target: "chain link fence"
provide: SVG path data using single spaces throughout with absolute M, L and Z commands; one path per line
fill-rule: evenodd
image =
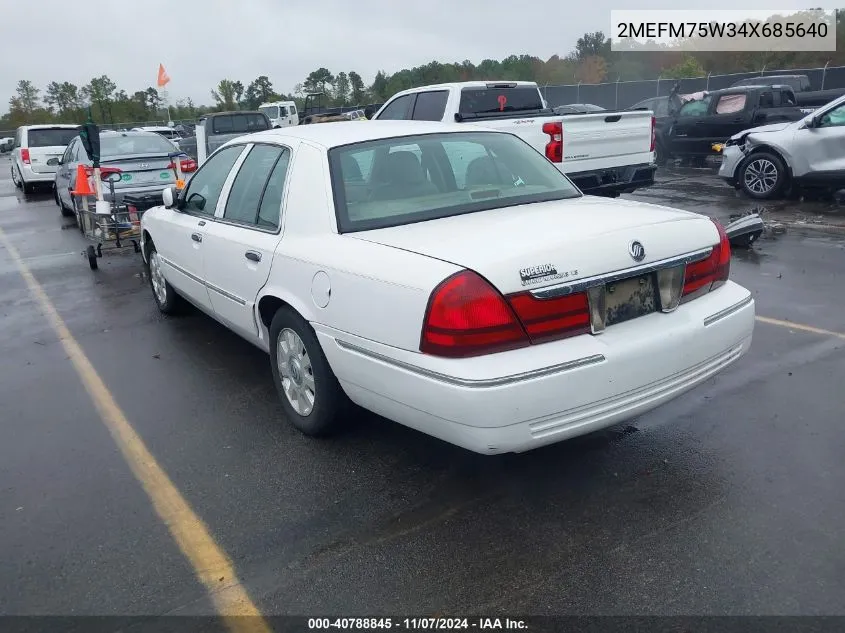
M 808 76 L 813 90 L 845 88 L 845 66 L 799 69 L 765 70 L 758 72 L 752 72 L 716 75 L 681 79 L 659 78 L 654 80 L 622 81 L 594 84 L 574 84 L 542 87 L 546 99 L 552 107 L 560 105 L 579 103 L 588 103 L 615 110 L 629 107 L 643 100 L 658 96 L 668 96 L 676 82 L 681 81 L 681 92 L 690 93 L 728 88 L 739 80 L 768 75 L 803 74 Z M 121 123 L 100 125 L 104 129 L 129 129 L 142 126 L 167 125 L 167 120 Z M 16 130 L 0 130 L 0 137 L 14 137 Z M 178 120 L 175 124 L 193 124 L 196 120 Z
M 588 103 L 615 110 L 629 107 L 643 100 L 659 96 L 668 96 L 676 82 L 681 81 L 681 93 L 690 93 L 728 88 L 739 80 L 769 75 L 808 75 L 813 90 L 845 88 L 845 66 L 804 69 L 769 70 L 679 79 L 665 78 L 661 79 L 592 84 L 575 84 L 543 87 L 544 95 L 550 106 L 554 106 L 579 103 Z

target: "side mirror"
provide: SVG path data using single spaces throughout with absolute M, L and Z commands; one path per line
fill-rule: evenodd
M 172 208 L 175 206 L 177 195 L 175 187 L 169 187 L 164 189 L 162 193 L 162 197 L 163 203 L 166 208 Z
M 46 164 L 49 166 L 56 166 L 61 164 L 61 160 L 58 158 L 53 157 L 49 159 Z

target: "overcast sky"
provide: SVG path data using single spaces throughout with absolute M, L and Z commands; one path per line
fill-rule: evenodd
M 5 111 L 18 79 L 31 79 L 41 90 L 51 81 L 67 81 L 84 86 L 92 77 L 105 74 L 129 93 L 155 85 L 159 62 L 163 63 L 172 80 L 167 87 L 171 103 L 190 96 L 197 105 L 211 102 L 210 90 L 221 78 L 240 79 L 245 85 L 259 75 L 268 75 L 277 91 L 288 92 L 312 70 L 322 66 L 333 72 L 356 70 L 369 85 L 378 69 L 389 73 L 435 60 L 445 62 L 497 58 L 526 53 L 545 59 L 554 54 L 567 55 L 583 32 L 601 30 L 609 35 L 610 9 L 679 8 L 678 0 L 537 0 L 527 3 L 510 0 L 325 0 L 298 2 L 287 0 L 95 0 L 5 0 L 0 11 L 0 113 Z M 771 0 L 727 0 L 694 0 L 683 4 L 684 9 L 765 9 Z M 790 8 L 834 7 L 836 3 L 813 0 L 789 0 Z M 88 32 L 81 30 L 90 24 L 95 28 Z

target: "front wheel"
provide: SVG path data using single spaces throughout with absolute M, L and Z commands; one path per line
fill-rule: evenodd
M 271 370 L 287 419 L 302 433 L 309 436 L 324 436 L 338 430 L 343 422 L 343 415 L 348 409 L 348 400 L 330 367 L 312 328 L 302 317 L 289 307 L 282 307 L 275 314 L 270 326 L 270 342 Z
M 154 298 L 158 308 L 163 314 L 172 315 L 177 314 L 182 307 L 182 298 L 176 292 L 166 279 L 163 272 L 163 263 L 155 248 L 154 244 L 151 241 L 147 250 L 147 272 Z
M 754 199 L 772 199 L 779 195 L 786 183 L 786 168 L 781 158 L 773 153 L 765 152 L 759 152 L 751 155 L 742 163 L 738 171 L 738 179 L 745 194 Z

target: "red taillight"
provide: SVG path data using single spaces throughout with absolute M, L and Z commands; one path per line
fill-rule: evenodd
M 731 251 L 729 239 L 722 225 L 714 220 L 719 233 L 720 240 L 706 259 L 687 265 L 686 269 L 682 296 L 684 300 L 688 300 L 717 288 L 724 284 L 729 279 Z
M 197 162 L 192 159 L 184 159 L 180 161 L 180 168 L 183 173 L 191 173 L 197 170 L 198 166 Z M 175 164 L 172 162 L 168 165 L 168 169 L 174 169 L 176 168 Z
M 529 291 L 507 296 L 510 303 L 533 344 L 590 332 L 590 318 L 588 301 L 586 293 L 578 293 L 550 299 L 537 299 Z
M 28 148 L 22 148 L 21 151 L 21 159 L 24 164 L 31 164 L 30 153 Z
M 454 358 L 467 357 L 503 351 L 529 345 L 528 338 L 512 309 L 501 294 L 479 275 L 469 270 L 464 270 L 444 280 L 432 293 L 426 312 L 422 332 L 420 349 L 423 353 Z
M 563 136 L 562 122 L 548 122 L 543 124 L 542 129 L 543 133 L 547 134 L 551 138 L 545 147 L 545 155 L 551 162 L 558 163 L 563 162 L 563 143 L 562 134 Z
M 114 167 L 100 167 L 100 175 L 101 179 L 106 178 L 109 174 L 113 173 L 122 174 L 122 170 L 118 168 Z
M 551 299 L 538 299 L 526 291 L 505 297 L 484 279 L 473 271 L 465 270 L 446 279 L 432 293 L 424 321 L 420 350 L 424 353 L 451 358 L 468 357 L 499 352 L 590 332 L 590 321 L 588 301 L 584 292 Z
M 656 145 L 656 120 L 655 116 L 651 116 L 651 131 L 650 152 L 654 152 Z

